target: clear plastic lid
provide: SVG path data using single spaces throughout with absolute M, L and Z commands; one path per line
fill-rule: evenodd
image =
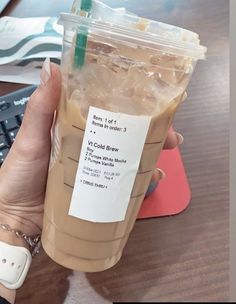
M 193 32 L 182 28 L 148 19 L 142 18 L 129 12 L 124 8 L 114 9 L 110 7 L 98 0 L 74 0 L 74 2 L 71 11 L 72 14 L 77 15 L 83 18 L 88 17 L 100 25 L 105 24 L 109 25 L 118 30 L 125 29 L 129 29 L 130 34 L 133 33 L 137 37 L 138 33 L 142 40 L 145 34 L 146 39 L 154 42 L 158 40 L 162 44 L 166 43 L 167 45 L 171 44 L 182 49 L 191 50 L 191 57 L 196 57 L 196 59 L 204 59 L 207 50 L 206 47 L 200 45 L 199 35 Z

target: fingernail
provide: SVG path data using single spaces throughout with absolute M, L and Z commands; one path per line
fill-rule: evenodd
M 159 176 L 159 180 L 162 180 L 166 178 L 166 174 L 162 169 L 156 168 L 157 173 L 158 171 Z
M 184 141 L 184 137 L 179 133 L 175 132 L 176 138 L 177 136 L 178 144 L 179 145 L 181 145 Z
M 44 86 L 49 80 L 51 76 L 51 69 L 50 62 L 50 58 L 46 58 L 43 64 L 42 69 L 40 75 L 40 84 Z
M 157 187 L 158 186 L 158 182 L 156 181 L 152 181 L 149 185 L 149 186 L 146 193 L 145 197 L 149 196 L 150 194 L 154 192 L 154 191 Z
M 183 102 L 187 97 L 187 92 L 184 92 L 182 100 Z
M 151 183 L 150 183 L 146 193 L 145 197 L 149 196 L 152 192 L 153 193 L 158 186 L 160 180 L 164 180 L 162 179 L 166 178 L 166 173 L 162 170 L 158 168 L 156 168 L 154 173 L 152 179 Z

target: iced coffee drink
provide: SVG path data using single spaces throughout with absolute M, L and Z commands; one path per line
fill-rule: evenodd
M 56 262 L 71 269 L 88 272 L 102 271 L 115 265 L 122 256 L 122 252 L 136 219 L 169 129 L 176 111 L 182 99 L 197 59 L 190 51 L 172 48 L 170 41 L 165 44 L 150 41 L 149 35 L 144 41 L 143 35 L 139 40 L 138 29 L 127 31 L 126 36 L 120 31 L 106 32 L 102 26 L 86 31 L 87 39 L 84 65 L 78 69 L 74 67 L 75 37 L 74 31 L 75 25 L 72 21 L 72 25 L 65 33 L 64 48 L 62 62 L 62 72 L 63 78 L 61 99 L 53 131 L 52 149 L 45 202 L 45 211 L 42 244 L 47 254 Z

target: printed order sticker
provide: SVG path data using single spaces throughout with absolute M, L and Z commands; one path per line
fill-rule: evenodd
M 96 222 L 115 222 L 124 220 L 130 199 L 131 193 L 138 168 L 150 123 L 152 117 L 144 116 L 135 116 L 119 113 L 112 112 L 93 107 L 90 107 L 88 115 L 76 178 L 69 211 L 69 215 L 85 220 Z

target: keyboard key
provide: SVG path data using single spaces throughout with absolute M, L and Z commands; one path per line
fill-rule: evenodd
M 0 135 L 4 134 L 4 132 L 0 123 Z
M 9 139 L 10 137 L 11 145 L 15 140 L 16 136 L 19 130 L 20 129 L 14 129 L 16 130 L 9 131 L 8 133 Z
M 6 111 L 7 109 L 11 107 L 11 104 L 8 102 L 2 101 L 0 104 L 0 112 Z
M 11 117 L 11 118 L 5 120 L 3 123 L 6 129 L 6 130 L 10 131 L 9 130 L 15 129 L 19 127 L 18 123 L 15 117 Z
M 0 166 L 1 166 L 7 155 L 9 151 L 9 149 L 7 148 L 5 149 L 0 151 Z
M 8 147 L 8 144 L 5 136 L 4 135 L 0 135 L 0 151 L 3 149 Z

